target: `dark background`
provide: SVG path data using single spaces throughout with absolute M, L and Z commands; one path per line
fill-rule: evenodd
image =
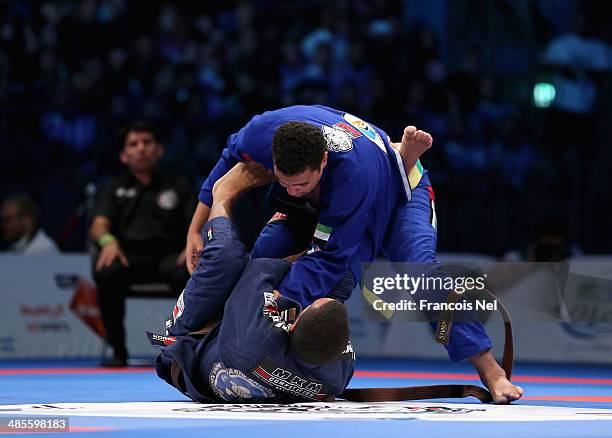
M 192 2 L 104 0 L 55 1 L 0 0 L 0 200 L 17 191 L 29 191 L 42 206 L 42 225 L 65 251 L 84 251 L 87 225 L 86 185 L 100 183 L 119 171 L 117 131 L 127 121 L 146 117 L 159 125 L 168 151 L 163 163 L 189 176 L 197 188 L 214 164 L 228 137 L 258 112 L 298 103 L 318 103 L 333 106 L 370 120 L 398 141 L 404 126 L 412 123 L 434 135 L 434 146 L 423 159 L 436 191 L 440 251 L 480 252 L 500 256 L 511 250 L 522 250 L 541 233 L 563 234 L 570 254 L 609 252 L 612 233 L 609 220 L 612 123 L 612 29 L 605 1 L 517 0 L 426 1 L 406 0 Z M 244 236 L 251 241 L 268 214 L 260 190 L 240 204 Z M 532 92 L 537 82 L 553 83 L 558 94 L 549 107 L 536 107 Z

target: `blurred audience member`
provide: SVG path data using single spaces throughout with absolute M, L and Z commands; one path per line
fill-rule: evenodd
M 59 252 L 58 246 L 39 226 L 39 209 L 37 205 L 30 195 L 26 193 L 20 193 L 5 199 L 0 210 L 0 215 L 4 240 L 10 243 L 6 251 L 29 255 L 38 255 L 55 253 Z
M 582 253 L 581 249 L 577 246 L 570 243 L 567 236 L 567 228 L 559 218 L 547 218 L 539 221 L 536 228 L 535 238 L 523 249 L 509 251 L 502 256 L 501 260 L 512 262 L 518 261 L 537 262 L 559 262 L 578 255 Z
M 125 0 L 45 1 L 15 0 L 0 3 L 0 151 L 0 187 L 14 183 L 41 189 L 34 194 L 42 205 L 62 205 L 44 218 L 47 231 L 61 230 L 81 201 L 86 182 L 110 175 L 117 169 L 106 150 L 113 127 L 136 114 L 172 127 L 166 160 L 194 176 L 208 173 L 229 133 L 236 131 L 253 115 L 268 109 L 296 104 L 323 104 L 366 115 L 386 131 L 401 130 L 406 119 L 432 133 L 437 142 L 425 164 L 434 171 L 442 208 L 452 209 L 455 220 L 441 226 L 443 249 L 496 253 L 506 251 L 515 240 L 508 234 L 494 242 L 485 236 L 502 235 L 500 222 L 482 219 L 475 225 L 472 217 L 479 207 L 510 192 L 522 191 L 525 206 L 539 215 L 549 210 L 539 199 L 548 198 L 557 210 L 571 210 L 572 233 L 590 251 L 609 251 L 610 230 L 581 226 L 598 219 L 590 206 L 610 201 L 607 191 L 597 203 L 587 198 L 608 185 L 594 176 L 594 168 L 609 169 L 612 155 L 608 153 L 610 105 L 606 90 L 612 89 L 610 46 L 612 35 L 603 2 L 554 1 L 516 2 L 509 1 L 417 2 L 404 0 L 208 2 L 148 1 L 146 9 Z M 534 83 L 542 83 L 554 94 L 548 108 L 533 106 Z M 83 250 L 84 226 L 75 238 L 62 242 L 63 250 Z M 507 118 L 514 118 L 520 133 L 507 137 Z M 547 174 L 532 185 L 534 170 Z M 474 236 L 473 228 L 487 230 Z M 506 202 L 495 205 L 515 209 Z
M 125 295 L 132 284 L 161 282 L 170 285 L 178 295 L 189 276 L 185 267 L 184 240 L 195 203 L 195 194 L 190 185 L 185 179 L 160 172 L 157 163 L 164 153 L 164 148 L 154 127 L 146 122 L 134 122 L 122 130 L 120 138 L 123 143 L 120 160 L 128 169 L 125 173 L 112 179 L 101 191 L 95 206 L 89 235 L 97 245 L 99 252 L 95 258 L 93 275 L 98 287 L 98 298 L 102 317 L 107 333 L 107 341 L 113 349 L 113 359 L 103 362 L 103 366 L 125 366 L 128 354 L 125 343 L 125 333 L 123 322 L 125 311 Z

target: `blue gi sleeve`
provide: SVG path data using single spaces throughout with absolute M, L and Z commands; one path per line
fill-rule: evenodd
M 220 217 L 210 220 L 202 229 L 202 235 L 205 245 L 199 263 L 178 300 L 173 312 L 173 326 L 167 327 L 169 335 L 178 336 L 202 329 L 208 323 L 215 319 L 220 318 L 225 304 L 241 274 L 248 260 L 246 250 L 238 238 L 230 219 L 225 217 Z
M 202 185 L 199 196 L 199 200 L 208 206 L 212 206 L 212 190 L 214 183 L 232 168 L 236 164 L 241 161 L 254 161 L 259 163 L 270 169 L 273 169 L 272 162 L 271 143 L 275 129 L 283 120 L 271 122 L 270 117 L 258 115 L 254 117 L 239 131 L 230 136 L 219 160 Z
M 329 181 L 321 188 L 321 193 L 326 193 L 328 197 L 322 205 L 314 238 L 319 244 L 316 249 L 303 256 L 293 264 L 291 270 L 280 285 L 278 289 L 281 294 L 306 306 L 319 298 L 327 296 L 343 277 L 349 267 L 349 262 L 361 246 L 364 236 L 367 217 L 373 205 L 374 193 L 369 182 L 367 171 L 363 170 L 344 175 L 343 178 L 335 178 L 335 182 L 345 181 L 333 187 L 325 187 Z
M 223 150 L 219 160 L 202 185 L 200 192 L 198 197 L 199 201 L 209 206 L 212 206 L 212 189 L 216 181 L 228 172 L 237 163 L 242 160 L 237 149 L 238 140 L 242 131 L 238 133 L 232 134 L 229 138 L 227 147 Z

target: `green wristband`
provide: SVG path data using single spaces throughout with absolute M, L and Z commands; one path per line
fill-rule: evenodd
M 116 241 L 117 240 L 115 236 L 110 233 L 105 233 L 101 235 L 97 241 L 100 247 L 104 247 L 111 243 Z

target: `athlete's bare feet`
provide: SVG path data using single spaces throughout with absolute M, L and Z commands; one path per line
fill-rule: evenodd
M 212 190 L 213 200 L 234 200 L 247 191 L 255 187 L 267 184 L 272 182 L 276 179 L 272 172 L 267 170 L 261 164 L 253 162 L 239 162 L 223 176 L 216 181 Z
M 486 381 L 483 380 L 492 395 L 494 403 L 499 404 L 508 404 L 521 398 L 524 392 L 522 388 L 511 383 L 504 374 L 496 377 L 491 377 Z
M 404 130 L 401 143 L 392 143 L 393 147 L 399 151 L 404 163 L 406 174 L 408 174 L 419 158 L 423 154 L 432 146 L 433 140 L 432 136 L 428 133 L 418 129 L 414 126 L 407 126 Z
M 522 388 L 511 383 L 507 378 L 505 372 L 498 364 L 490 351 L 487 351 L 470 357 L 470 361 L 478 371 L 482 381 L 489 390 L 493 398 L 493 402 L 497 404 L 508 404 L 521 398 L 524 392 Z

